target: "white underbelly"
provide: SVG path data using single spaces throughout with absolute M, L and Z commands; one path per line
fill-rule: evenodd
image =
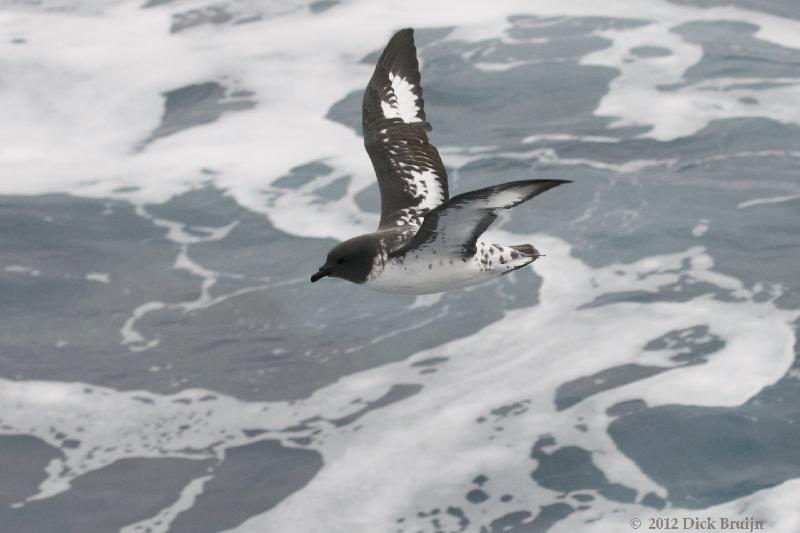
M 366 281 L 365 286 L 371 289 L 384 292 L 415 294 L 429 294 L 472 285 L 493 276 L 491 272 L 482 271 L 478 263 L 471 258 L 466 261 L 456 258 L 439 259 L 434 254 L 415 257 L 409 255 L 402 260 L 392 259 L 386 262 L 382 270 Z

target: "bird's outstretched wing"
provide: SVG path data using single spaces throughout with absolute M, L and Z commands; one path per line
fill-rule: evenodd
M 381 195 L 381 214 L 379 229 L 384 229 L 418 223 L 420 216 L 446 201 L 449 197 L 446 172 L 436 148 L 429 142 L 426 132 L 430 127 L 425 116 L 419 69 L 413 37 L 413 30 L 409 28 L 397 32 L 391 39 L 381 55 L 364 95 L 362 113 L 364 143 L 376 173 Z
M 526 201 L 552 188 L 570 182 L 567 180 L 527 180 L 506 183 L 468 192 L 454 197 L 425 215 L 423 223 L 414 237 L 404 246 L 391 254 L 398 257 L 412 250 L 434 247 L 440 254 L 464 258 L 469 257 L 476 253 L 476 240 L 497 218 L 496 210 L 508 209 Z

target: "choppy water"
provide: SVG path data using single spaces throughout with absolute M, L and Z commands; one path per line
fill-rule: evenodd
M 499 1 L 494 3 L 333 1 L 4 1 L 0 17 L 0 531 L 5 532 L 526 532 L 627 532 L 632 518 L 704 516 L 762 520 L 771 533 L 800 530 L 800 367 L 798 360 L 800 189 L 800 9 L 793 1 Z M 394 29 L 415 26 L 427 108 L 455 192 L 531 176 L 575 181 L 517 209 L 492 232 L 498 242 L 532 242 L 547 255 L 531 268 L 472 289 L 418 298 L 372 293 L 342 282 L 307 283 L 334 240 L 371 230 L 377 222 L 377 187 L 359 136 L 360 96 L 378 53 Z

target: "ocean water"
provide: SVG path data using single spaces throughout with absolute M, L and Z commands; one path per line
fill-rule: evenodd
M 0 10 L 0 533 L 238 533 L 617 532 L 647 529 L 655 518 L 676 519 L 681 530 L 695 530 L 692 518 L 760 521 L 772 533 L 800 531 L 800 267 L 800 7 L 791 0 L 724 0 L 421 2 L 245 0 L 4 0 Z M 360 97 L 378 54 L 394 30 L 415 27 L 428 117 L 456 193 L 515 179 L 566 178 L 574 181 L 514 210 L 490 231 L 497 243 L 534 243 L 547 257 L 512 275 L 469 289 L 418 298 L 374 293 L 338 280 L 308 283 L 331 244 L 377 225 L 378 189 L 360 137 Z

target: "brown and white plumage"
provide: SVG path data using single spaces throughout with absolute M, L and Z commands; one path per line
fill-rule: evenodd
M 427 134 L 431 128 L 426 118 L 412 29 L 404 29 L 394 35 L 382 53 L 364 94 L 362 113 L 364 143 L 375 170 L 381 195 L 381 216 L 377 231 L 356 237 L 337 245 L 330 251 L 326 262 L 312 278 L 312 282 L 327 276 L 338 277 L 381 291 L 419 294 L 436 292 L 469 285 L 504 274 L 531 263 L 540 255 L 531 244 L 504 246 L 478 241 L 479 237 L 497 217 L 497 210 L 509 209 L 567 181 L 563 180 L 526 180 L 506 183 L 449 197 L 447 174 L 436 147 L 430 143 Z
M 381 194 L 381 216 L 379 228 L 386 229 L 405 224 L 418 224 L 422 215 L 449 199 L 446 171 L 437 150 L 429 141 L 427 133 L 431 128 L 425 117 L 419 69 L 412 29 L 398 31 L 391 39 L 380 57 L 364 94 L 362 109 L 362 119 L 364 143 L 376 173 Z

